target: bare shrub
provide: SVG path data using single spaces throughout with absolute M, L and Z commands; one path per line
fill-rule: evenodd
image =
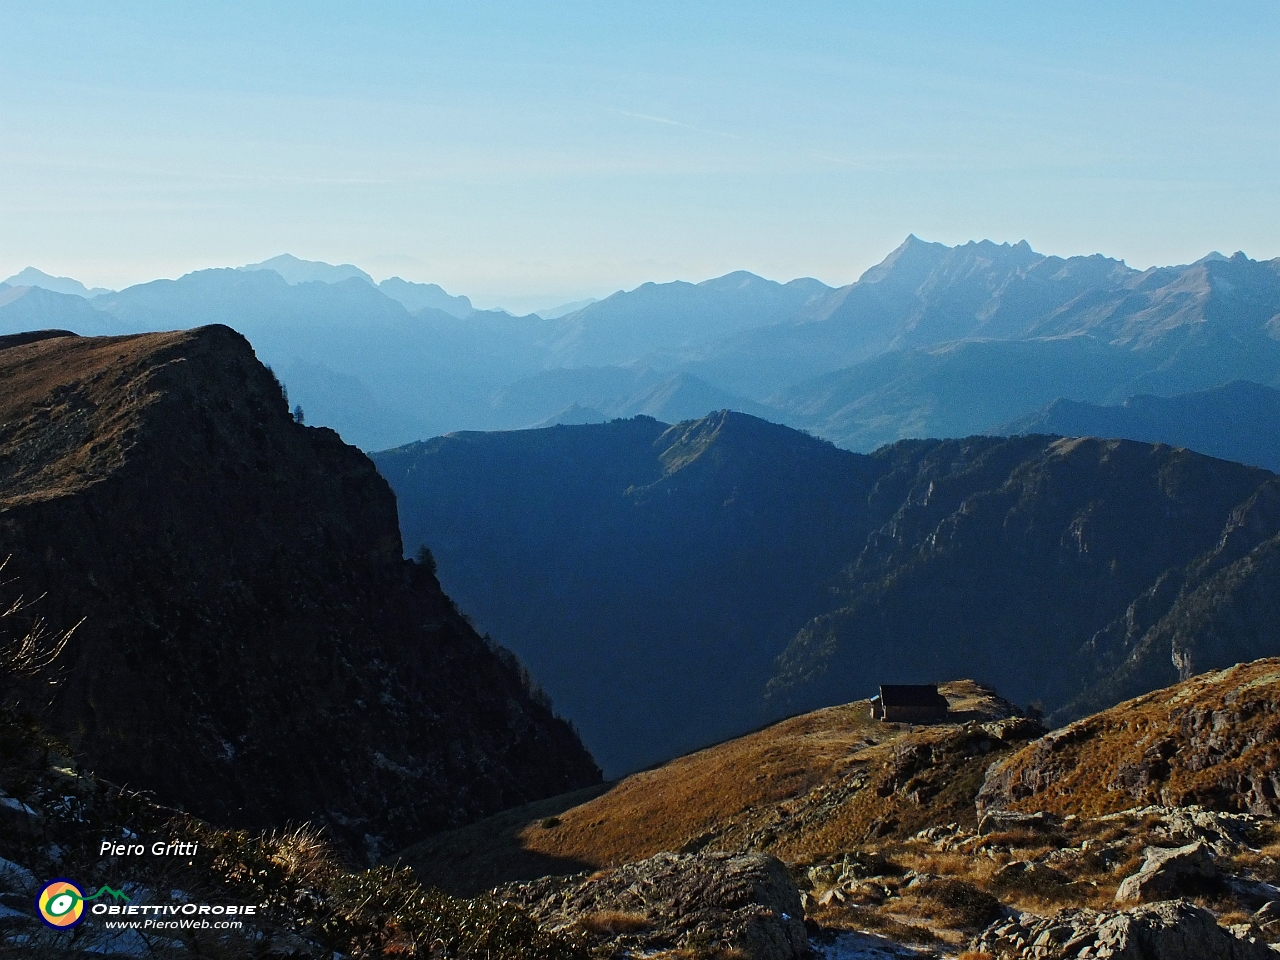
M 43 598 L 44 594 L 31 600 L 20 594 L 0 610 L 0 683 L 46 674 L 60 656 L 74 632 L 83 624 L 84 619 L 62 633 L 52 632 L 42 618 L 30 615 L 28 611 Z M 1 575 L 11 558 L 6 558 L 0 565 Z M 0 581 L 0 586 L 7 586 L 15 581 Z

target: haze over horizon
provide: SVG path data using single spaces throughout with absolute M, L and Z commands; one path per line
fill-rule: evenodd
M 28 266 L 110 288 L 288 253 L 426 283 L 517 313 L 677 278 L 696 281 L 743 269 L 780 281 L 808 275 L 835 286 L 850 282 L 910 234 L 950 244 L 987 238 L 1063 255 L 1102 253 L 1140 267 L 1192 262 L 1214 249 L 1267 260 L 1280 254 L 1274 158 L 1280 145 L 1279 6 L 1246 2 L 1213 12 L 1186 4 L 1023 8 L 992 2 L 877 10 L 866 4 L 610 4 L 385 4 L 357 11 L 329 3 L 252 9 L 221 3 L 190 10 L 143 2 L 103 9 L 84 3 L 18 4 L 0 77 L 0 122 L 8 134 L 0 160 L 0 276 Z
M 566 308 L 576 308 L 605 298 L 615 293 L 634 292 L 638 287 L 651 283 L 665 284 L 673 281 L 697 284 L 714 281 L 734 273 L 745 272 L 739 269 L 712 276 L 702 277 L 673 277 L 668 280 L 655 281 L 647 280 L 631 288 L 604 289 L 590 294 L 583 294 L 580 300 L 573 302 L 551 295 L 514 295 L 491 302 L 482 296 L 471 305 L 477 310 L 503 310 L 514 315 L 539 314 L 549 317 L 556 316 L 569 312 Z M 324 282 L 334 283 L 342 267 L 356 268 L 356 273 L 361 273 L 359 264 L 332 262 L 302 258 L 293 258 L 326 272 Z M 68 277 L 42 270 L 37 265 L 29 264 L 20 271 L 15 271 L 4 280 L 5 270 L 0 268 L 0 282 L 23 283 L 22 275 L 33 272 L 42 273 L 54 280 L 78 282 L 79 277 Z M 193 273 L 213 269 L 272 269 L 271 260 L 292 258 L 287 252 L 275 258 L 268 258 L 267 263 L 239 264 L 213 264 L 186 272 Z M 884 257 L 864 267 L 849 279 L 826 284 L 831 287 L 843 287 L 858 281 L 866 270 L 881 263 Z M 404 279 L 391 274 L 385 277 L 365 275 L 363 279 L 370 280 L 376 285 L 381 281 L 389 279 Z M 179 279 L 175 277 L 154 277 L 121 287 L 122 289 L 164 279 Z M 922 240 L 927 244 L 936 242 L 912 233 L 903 241 L 902 247 L 914 240 Z M 1221 250 L 1207 251 L 1195 260 L 1225 256 Z M 88 298 L 111 290 L 96 287 L 81 293 Z M 781 283 L 804 278 L 793 277 L 762 277 L 773 282 Z M 1185 266 L 1187 264 L 1149 264 L 1147 268 Z M 965 242 L 972 244 L 990 243 L 989 237 Z M 466 296 L 466 292 L 459 290 L 445 290 L 450 294 Z M 286 276 L 289 283 L 294 284 L 306 281 Z M 1037 250 L 1036 253 L 1058 256 L 1057 252 Z M 890 257 L 896 255 L 901 246 L 885 253 Z M 1001 245 L 1007 247 L 1026 242 L 1020 240 L 1012 243 L 1006 242 Z M 63 292 L 77 292 L 58 284 L 57 288 Z M 431 283 L 430 277 L 411 283 Z M 1119 257 L 1113 259 L 1132 267 Z M 26 280 L 40 286 L 45 284 Z M 1248 251 L 1237 251 L 1248 256 Z M 1104 251 L 1094 251 L 1105 256 Z M 1249 257 L 1253 261 L 1260 258 Z

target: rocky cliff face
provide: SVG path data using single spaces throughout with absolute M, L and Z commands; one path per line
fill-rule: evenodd
M 990 770 L 978 798 L 979 808 L 1027 810 L 1094 816 L 1149 803 L 1172 807 L 1193 805 L 1275 818 L 1280 810 L 1280 659 L 1266 659 L 1201 676 L 1138 698 L 1059 729 L 1034 742 Z
M 598 781 L 599 772 L 569 726 L 555 718 L 511 657 L 486 646 L 425 568 L 402 559 L 394 497 L 369 460 L 330 431 L 294 424 L 278 383 L 239 334 L 215 325 L 181 333 L 86 339 L 62 336 L 0 346 L 0 557 L 12 555 L 6 572 L 28 596 L 46 594 L 34 610 L 59 629 L 85 619 L 63 653 L 58 686 L 26 690 L 23 695 L 98 775 L 154 792 L 159 799 L 216 822 L 256 828 L 313 820 L 365 855 L 494 810 Z

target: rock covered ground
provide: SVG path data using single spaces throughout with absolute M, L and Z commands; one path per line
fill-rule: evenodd
M 1280 822 L 1264 810 L 1234 809 L 1248 804 L 1188 805 L 1094 803 L 1094 813 L 1014 809 L 990 801 L 1016 771 L 1047 755 L 1045 745 L 1089 742 L 1068 736 L 1035 737 L 1035 722 L 1016 716 L 991 717 L 977 708 L 999 704 L 973 685 L 954 685 L 954 723 L 878 728 L 874 749 L 866 747 L 867 729 L 856 726 L 853 764 L 837 765 L 831 779 L 790 783 L 789 796 L 710 837 L 698 816 L 684 822 L 696 835 L 685 848 L 592 865 L 564 857 L 541 877 L 512 880 L 468 900 L 429 890 L 404 866 L 346 869 L 307 830 L 261 836 L 218 829 L 79 772 L 64 748 L 10 712 L 0 729 L 0 955 L 49 958 L 82 955 L 341 958 L 388 956 L 521 960 L 938 960 L 1264 960 L 1280 953 Z M 250 939 L 207 936 L 105 938 L 87 926 L 77 942 L 39 928 L 28 906 L 34 885 L 57 874 L 93 883 L 125 881 L 130 891 L 177 902 L 201 897 L 270 907 Z M 100 836 L 176 832 L 201 840 L 201 853 L 158 872 L 95 854 Z M 1240 706 L 1272 696 L 1280 675 L 1273 660 L 1215 678 L 1223 704 Z M 1102 720 L 1118 731 L 1151 705 L 1205 696 L 1202 678 L 1157 697 L 1121 705 Z M 1238 744 L 1226 723 L 1214 737 L 1223 771 L 1237 777 L 1235 758 L 1261 743 L 1257 724 L 1241 724 Z M 554 815 L 542 804 L 536 830 L 552 835 L 571 810 L 589 808 L 598 821 L 608 813 L 607 794 Z M 1159 731 L 1144 726 L 1130 751 L 1143 751 Z M 810 722 L 799 729 L 831 746 L 830 736 Z M 642 844 L 646 820 L 632 819 L 633 843 Z M 1059 780 L 1082 803 L 1080 779 Z M 720 849 L 724 837 L 742 837 L 737 849 Z M 1177 751 L 1167 758 L 1172 776 L 1180 765 Z M 721 779 L 721 803 L 732 784 Z M 1042 796 L 1054 788 L 1041 777 Z
M 408 870 L 385 867 L 363 870 L 343 864 L 320 831 L 304 827 L 262 834 L 222 829 L 155 803 L 147 796 L 109 784 L 80 769 L 64 745 L 46 736 L 28 717 L 0 708 L 0 957 L 22 960 L 73 960 L 104 956 L 147 958 L 151 960 L 340 960 L 394 956 L 489 960 L 588 960 L 579 942 L 544 931 L 516 908 L 485 897 L 464 901 L 421 887 Z M 91 917 L 69 931 L 52 930 L 38 920 L 33 904 L 39 888 L 54 878 L 71 879 L 87 894 L 105 884 L 124 893 L 132 904 L 180 907 L 184 904 L 253 905 L 256 914 L 239 929 L 113 930 Z M 158 838 L 189 842 L 182 856 L 100 856 L 103 838 L 150 844 Z
M 1145 807 L 1094 818 L 989 814 L 977 831 L 950 826 L 932 828 L 908 840 L 881 845 L 836 862 L 809 866 L 800 877 L 807 919 L 825 929 L 877 932 L 926 956 L 968 955 L 972 958 L 1131 958 L 1141 960 L 1275 956 L 1267 944 L 1280 942 L 1277 902 L 1280 898 L 1280 828 L 1269 818 L 1188 808 Z
M 1280 661 L 1270 659 L 1199 677 L 1049 733 L 977 683 L 944 684 L 952 708 L 949 722 L 920 726 L 870 723 L 857 703 L 807 715 L 630 778 L 598 797 L 578 797 L 435 838 L 405 856 L 441 885 L 538 866 L 568 876 L 514 877 L 493 892 L 564 936 L 582 936 L 593 956 L 723 960 L 789 960 L 803 955 L 790 935 L 800 902 L 812 957 L 839 960 L 950 958 L 969 960 L 1257 960 L 1276 956 L 1280 938 L 1280 825 L 1266 801 L 1273 744 L 1279 741 Z M 727 883 L 723 875 L 745 869 L 774 877 L 770 884 Z M 796 889 L 795 898 L 776 878 L 783 863 Z M 770 936 L 745 937 L 747 920 L 771 931 Z M 511 847 L 543 858 L 536 862 L 511 857 Z

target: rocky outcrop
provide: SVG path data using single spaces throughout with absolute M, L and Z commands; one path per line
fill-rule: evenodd
M 535 920 L 548 929 L 580 931 L 597 944 L 608 943 L 616 951 L 641 951 L 726 948 L 745 960 L 793 960 L 809 955 L 799 891 L 782 862 L 768 855 L 707 852 L 689 855 L 665 853 L 597 875 L 550 878 L 500 889 L 502 895 L 526 909 Z
M 1098 815 L 1144 804 L 1178 807 L 1198 806 L 1221 811 L 1268 816 L 1280 815 L 1280 659 L 1266 659 L 1203 675 L 1129 701 L 1049 733 L 992 767 L 978 796 L 979 809 L 1044 810 L 1061 814 Z
M 1238 938 L 1217 924 L 1213 914 L 1184 900 L 1173 900 L 1113 913 L 1084 910 L 1067 910 L 1050 919 L 1026 913 L 1012 920 L 993 923 L 974 941 L 972 949 L 1007 960 L 1141 960 L 1275 960 L 1276 954 L 1264 943 L 1252 938 Z
M 290 416 L 280 385 L 239 334 L 217 325 L 181 333 L 112 338 L 49 337 L 0 350 L 0 558 L 12 556 L 4 576 L 29 597 L 45 596 L 34 608 L 56 631 L 84 621 L 62 654 L 58 673 L 23 691 L 23 698 L 91 769 L 111 781 L 153 791 L 159 800 L 220 824 L 262 829 L 306 820 L 323 825 L 355 853 L 372 858 L 428 833 L 499 809 L 598 781 L 599 773 L 570 727 L 555 717 L 514 659 L 482 641 L 425 567 L 402 559 L 394 497 L 369 460 L 329 430 L 303 427 Z
M 1126 878 L 1118 888 L 1115 897 L 1117 903 L 1145 902 L 1169 899 L 1178 894 L 1193 892 L 1196 887 L 1202 888 L 1217 877 L 1218 873 L 1208 848 L 1200 841 L 1173 849 L 1153 847 L 1146 848 L 1144 863 L 1138 872 Z
M 1062 822 L 1061 818 L 1044 811 L 1037 811 L 1033 813 L 1025 813 L 1016 811 L 992 810 L 985 813 L 979 821 L 978 830 L 979 835 L 1015 830 L 1035 832 L 1048 832 L 1060 826 Z

